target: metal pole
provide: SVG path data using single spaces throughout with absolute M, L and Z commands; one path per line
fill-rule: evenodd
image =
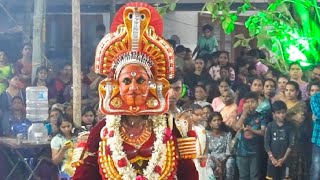
M 76 126 L 79 127 L 81 126 L 81 73 L 81 32 L 80 11 L 80 0 L 72 0 L 72 59 L 73 81 L 73 120 Z

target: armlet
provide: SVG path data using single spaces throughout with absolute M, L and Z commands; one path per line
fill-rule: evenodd
M 197 157 L 196 148 L 196 137 L 185 137 L 181 138 L 177 138 L 177 144 L 178 148 L 179 156 L 181 159 L 195 159 Z

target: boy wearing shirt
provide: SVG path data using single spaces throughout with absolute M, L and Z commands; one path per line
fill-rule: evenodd
M 266 179 L 279 180 L 288 179 L 289 175 L 288 158 L 292 148 L 294 145 L 294 134 L 293 130 L 290 125 L 285 119 L 287 110 L 286 104 L 282 101 L 275 101 L 272 105 L 273 122 L 269 123 L 266 130 L 264 143 L 265 149 L 269 157 L 267 171 L 267 175 Z

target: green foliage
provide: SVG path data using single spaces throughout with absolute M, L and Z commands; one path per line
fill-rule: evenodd
M 159 5 L 161 4 L 156 4 L 156 8 L 161 16 L 162 15 L 163 15 L 170 11 L 174 11 L 176 7 L 177 1 L 179 0 L 163 0 L 163 4 Z

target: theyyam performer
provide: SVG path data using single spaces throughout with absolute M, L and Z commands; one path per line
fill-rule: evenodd
M 95 66 L 95 72 L 106 78 L 99 84 L 100 108 L 106 118 L 92 129 L 86 141 L 80 142 L 74 152 L 73 165 L 77 168 L 73 180 L 96 180 L 100 179 L 147 180 L 167 179 L 198 180 L 198 174 L 192 160 L 196 156 L 195 143 L 195 133 L 191 130 L 190 121 L 187 115 L 182 114 L 176 118 L 167 113 L 169 105 L 169 98 L 168 94 L 170 87 L 168 80 L 174 78 L 175 72 L 174 52 L 171 46 L 161 37 L 163 26 L 161 17 L 153 7 L 145 3 L 133 2 L 122 7 L 117 13 L 112 24 L 110 33 L 103 38 L 96 49 Z

